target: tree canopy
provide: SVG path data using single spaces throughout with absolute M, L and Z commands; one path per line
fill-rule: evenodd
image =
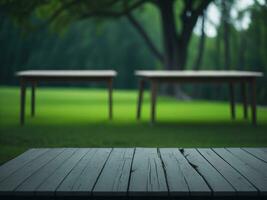
M 44 25 L 52 24 L 56 27 L 63 27 L 75 21 L 88 19 L 94 17 L 98 19 L 107 18 L 117 18 L 125 16 L 143 38 L 149 48 L 159 61 L 162 62 L 167 69 L 184 69 L 186 63 L 188 46 L 192 33 L 194 27 L 199 17 L 207 7 L 212 0 L 179 0 L 178 3 L 182 5 L 180 10 L 179 17 L 176 18 L 175 9 L 174 9 L 176 0 L 131 0 L 127 1 L 121 0 L 103 0 L 99 1 L 95 0 L 67 0 L 63 1 L 57 0 L 48 0 L 44 1 L 40 0 L 29 0 L 26 2 L 15 0 L 5 1 L 7 0 L 1 0 L 1 10 L 12 17 L 16 22 L 30 28 L 34 28 L 37 23 L 35 18 L 36 16 L 44 21 Z M 150 38 L 143 27 L 134 16 L 133 13 L 136 9 L 141 9 L 143 5 L 148 3 L 152 4 L 158 8 L 161 18 L 161 24 L 162 30 L 164 51 L 160 52 Z M 176 24 L 180 24 L 180 29 L 179 31 Z

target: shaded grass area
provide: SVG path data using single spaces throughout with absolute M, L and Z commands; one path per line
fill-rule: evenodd
M 27 96 L 26 123 L 24 127 L 19 126 L 19 89 L 10 87 L 0 87 L 0 164 L 30 148 L 37 147 L 134 147 L 138 146 L 147 147 L 224 147 L 255 146 L 260 147 L 267 146 L 267 108 L 258 108 L 258 119 L 259 125 L 254 128 L 248 120 L 243 120 L 242 106 L 238 104 L 237 109 L 237 120 L 231 122 L 230 117 L 229 106 L 227 102 L 218 102 L 196 101 L 182 102 L 166 97 L 159 97 L 157 109 L 157 123 L 152 126 L 149 122 L 150 107 L 149 100 L 149 94 L 145 92 L 142 114 L 142 121 L 136 122 L 136 111 L 137 91 L 114 91 L 114 120 L 108 121 L 107 91 L 103 90 L 72 88 L 38 88 L 36 102 L 36 118 L 30 118 L 30 111 L 29 90 Z

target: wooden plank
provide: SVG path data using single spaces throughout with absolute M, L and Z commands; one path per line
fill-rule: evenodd
M 55 172 L 55 170 L 63 164 L 75 151 L 75 149 L 73 148 L 67 148 L 54 159 L 47 164 L 43 167 L 36 173 L 31 176 L 25 181 L 16 189 L 16 193 L 21 194 L 30 195 L 34 194 L 35 189 L 44 181 L 51 175 Z
M 244 162 L 245 163 L 256 170 L 258 170 L 258 172 L 262 173 L 263 176 L 267 177 L 267 164 L 259 159 L 255 157 L 247 152 L 239 148 L 227 148 L 228 152 L 229 151 Z
M 126 196 L 127 194 L 128 184 L 130 176 L 131 166 L 133 157 L 134 149 L 132 148 L 117 148 L 112 151 L 112 152 L 107 161 L 104 168 L 99 177 L 93 190 L 93 196 Z
M 211 195 L 211 191 L 208 186 L 203 179 L 198 173 L 188 162 L 182 154 L 177 148 L 160 148 L 161 159 L 162 159 L 166 174 L 169 190 L 170 196 L 185 196 L 189 195 L 194 196 L 194 195 L 201 196 L 205 195 L 209 196 Z
M 148 197 L 163 196 L 184 197 L 182 196 L 194 195 L 198 196 L 203 195 L 207 196 L 211 194 L 210 188 L 214 195 L 251 195 L 255 196 L 259 195 L 267 195 L 267 164 L 264 159 L 266 149 L 254 149 L 246 148 L 242 149 L 238 148 L 219 149 L 185 149 L 180 151 L 176 148 L 163 148 L 158 150 L 155 148 L 137 148 L 135 152 L 132 148 L 108 149 L 97 148 L 91 149 L 42 149 L 30 150 L 10 161 L 0 167 L 0 175 L 4 178 L 3 172 L 9 174 L 0 183 L 0 196 L 7 195 L 20 195 L 17 197 L 22 197 L 22 195 L 29 195 L 66 196 L 82 196 L 86 195 L 86 198 L 92 195 L 96 197 L 111 196 L 119 197 L 127 195 L 127 188 L 129 196 Z M 253 153 L 246 151 L 248 149 Z
M 59 196 L 78 195 L 83 196 L 87 196 L 91 195 L 91 192 L 95 183 L 109 156 L 112 149 L 110 148 L 94 148 L 96 149 L 91 149 L 73 169 L 64 180 L 57 189 L 56 191 L 56 195 Z
M 242 149 L 251 154 L 259 159 L 260 159 L 265 162 L 267 163 L 267 152 L 263 150 L 265 149 L 263 148 L 242 148 Z
M 198 149 L 198 150 L 202 155 L 218 172 L 234 187 L 238 194 L 239 195 L 252 195 L 257 196 L 257 189 L 249 182 L 238 172 L 233 168 L 226 162 L 213 151 L 211 149 L 205 148 L 200 148 L 202 149 Z
M 195 149 L 184 149 L 184 154 L 186 158 L 189 162 L 198 172 L 205 180 L 206 182 L 212 190 L 213 195 L 216 196 L 226 196 L 235 195 L 235 190 L 220 173 Z
M 21 168 L 25 165 L 31 161 L 35 159 L 39 156 L 45 153 L 49 149 L 30 149 L 17 157 L 11 160 L 0 166 L 0 182 L 2 181 L 17 170 Z
M 56 190 L 59 185 L 64 179 L 71 171 L 88 151 L 88 149 L 82 148 L 78 148 L 80 149 L 75 149 L 75 151 L 69 159 L 65 162 L 58 168 L 54 171 L 54 173 L 50 176 L 40 185 L 39 185 L 37 189 L 35 190 L 37 195 L 40 195 L 53 196 Z
M 131 196 L 168 196 L 168 190 L 162 164 L 156 148 L 136 148 L 136 149 L 132 165 L 132 171 L 129 185 L 129 189 L 128 194 Z
M 166 174 L 166 178 L 168 183 L 169 192 L 171 196 L 185 196 L 189 195 L 189 187 L 187 184 L 186 178 L 183 173 L 181 167 L 183 164 L 182 162 L 178 160 L 180 152 L 175 148 L 161 148 L 160 151 L 161 157 Z M 185 162 L 187 162 L 186 159 Z
M 265 195 L 267 194 L 267 178 L 265 177 L 260 173 L 259 172 L 248 165 L 239 158 L 235 156 L 231 153 L 225 149 L 221 148 L 214 148 L 213 150 L 221 157 L 227 162 L 240 173 L 261 192 L 259 193 Z
M 8 177 L 8 179 L 6 179 L 0 183 L 0 191 L 2 194 L 5 193 L 9 194 L 14 190 L 24 181 L 46 164 L 51 160 L 55 158 L 57 155 L 63 151 L 63 149 L 51 149 L 32 161 L 28 163 L 24 166 Z

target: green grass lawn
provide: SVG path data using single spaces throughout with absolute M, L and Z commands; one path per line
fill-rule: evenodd
M 0 163 L 5 161 L 21 153 L 29 148 L 36 147 L 132 147 L 136 146 L 149 147 L 214 147 L 263 146 L 267 146 L 267 108 L 258 108 L 258 127 L 253 127 L 249 121 L 243 120 L 241 104 L 237 106 L 237 120 L 231 122 L 230 117 L 229 106 L 227 102 L 218 102 L 196 101 L 183 102 L 165 97 L 158 97 L 157 114 L 157 123 L 152 126 L 149 122 L 150 107 L 149 106 L 149 94 L 145 93 L 142 117 L 140 122 L 136 122 L 136 109 L 137 91 L 114 91 L 114 119 L 108 122 L 107 94 L 106 90 L 67 88 L 40 88 L 37 90 L 36 109 L 36 118 L 30 118 L 30 106 L 29 96 L 27 96 L 26 123 L 24 127 L 19 126 L 19 89 L 11 87 L 0 87 Z

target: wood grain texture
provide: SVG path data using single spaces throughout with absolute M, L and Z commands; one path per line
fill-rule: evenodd
M 201 196 L 211 196 L 211 191 L 208 186 L 203 179 L 198 173 L 188 162 L 182 154 L 177 148 L 161 148 L 160 151 L 161 156 L 164 166 L 166 173 L 167 182 L 168 182 L 170 196 L 187 196 L 191 195 L 192 196 L 196 195 Z
M 21 168 L 26 164 L 31 161 L 35 159 L 39 156 L 49 150 L 47 149 L 31 149 L 13 159 L 0 166 L 0 182 L 1 182 L 6 178 L 17 170 Z
M 265 162 L 267 163 L 267 151 L 263 151 L 265 150 L 262 148 L 241 148 L 244 150 L 253 155 L 259 159 L 260 159 Z
M 36 194 L 39 195 L 49 195 L 53 196 L 55 191 L 60 184 L 71 171 L 88 151 L 88 149 L 84 149 L 83 148 L 79 149 L 75 149 L 75 151 L 59 168 L 55 169 L 53 174 L 47 178 L 44 182 L 42 182 L 35 191 Z
M 234 168 L 252 184 L 257 188 L 260 193 L 260 195 L 266 195 L 267 193 L 267 178 L 261 174 L 258 170 L 256 170 L 248 165 L 239 158 L 234 155 L 227 150 L 222 148 L 214 148 L 213 150 L 228 163 Z
M 52 160 L 39 170 L 38 173 L 35 173 L 31 176 L 19 186 L 16 190 L 19 193 L 27 195 L 34 194 L 35 191 L 38 186 L 44 182 L 47 178 L 53 174 L 56 169 L 60 167 L 63 163 L 67 161 L 68 157 L 69 159 L 75 151 L 75 149 L 67 148 L 69 149 L 64 149 L 56 158 Z
M 132 147 L 132 149 L 128 148 L 117 148 L 112 151 L 112 152 L 107 161 L 104 168 L 99 177 L 93 190 L 93 195 L 96 196 L 126 196 L 127 194 L 128 184 L 130 176 L 131 167 L 134 150 Z
M 245 195 L 245 196 L 249 195 L 253 195 L 257 196 L 257 189 L 246 179 L 237 171 L 233 168 L 212 150 L 207 148 L 203 148 L 205 149 L 198 149 L 198 150 L 202 155 L 223 177 L 233 186 L 237 193 L 237 195 Z
M 266 176 L 267 178 L 267 163 L 264 162 L 257 158 L 245 151 L 239 148 L 227 148 L 227 150 L 244 162 L 247 166 L 248 165 L 255 170 L 256 170 L 262 174 L 262 176 Z
M 63 149 L 53 149 L 46 151 L 46 152 L 37 158 L 28 163 L 18 170 L 13 173 L 6 179 L 0 183 L 0 192 L 2 192 L 2 193 L 6 191 L 7 193 L 13 191 L 24 181 L 36 172 L 51 160 L 55 158 L 57 155 L 63 151 Z
M 259 197 L 264 200 L 267 195 L 267 164 L 265 161 L 267 151 L 266 148 L 200 148 L 196 149 L 184 148 L 90 148 L 54 148 L 50 149 L 31 149 L 17 157 L 0 166 L 0 199 L 26 199 L 30 198 L 37 199 L 125 199 L 198 199 L 241 199 L 245 198 L 256 199 Z
M 158 153 L 156 148 L 136 148 L 135 155 L 133 160 L 131 178 L 130 180 L 129 191 L 128 190 L 130 196 L 168 196 L 168 190 L 164 173 L 163 167 Z
M 57 189 L 56 191 L 56 195 L 61 196 L 69 196 L 74 195 L 87 196 L 91 196 L 91 193 L 94 186 L 98 177 L 106 162 L 110 154 L 111 150 L 110 148 L 97 148 L 95 149 L 91 149 L 73 169 L 64 180 Z
M 200 156 L 202 155 L 195 149 L 184 149 L 184 154 L 186 158 L 190 163 L 198 172 L 205 180 L 206 182 L 212 190 L 213 195 L 216 196 L 233 196 L 235 195 L 235 191 L 233 187 L 230 184 L 204 157 Z

